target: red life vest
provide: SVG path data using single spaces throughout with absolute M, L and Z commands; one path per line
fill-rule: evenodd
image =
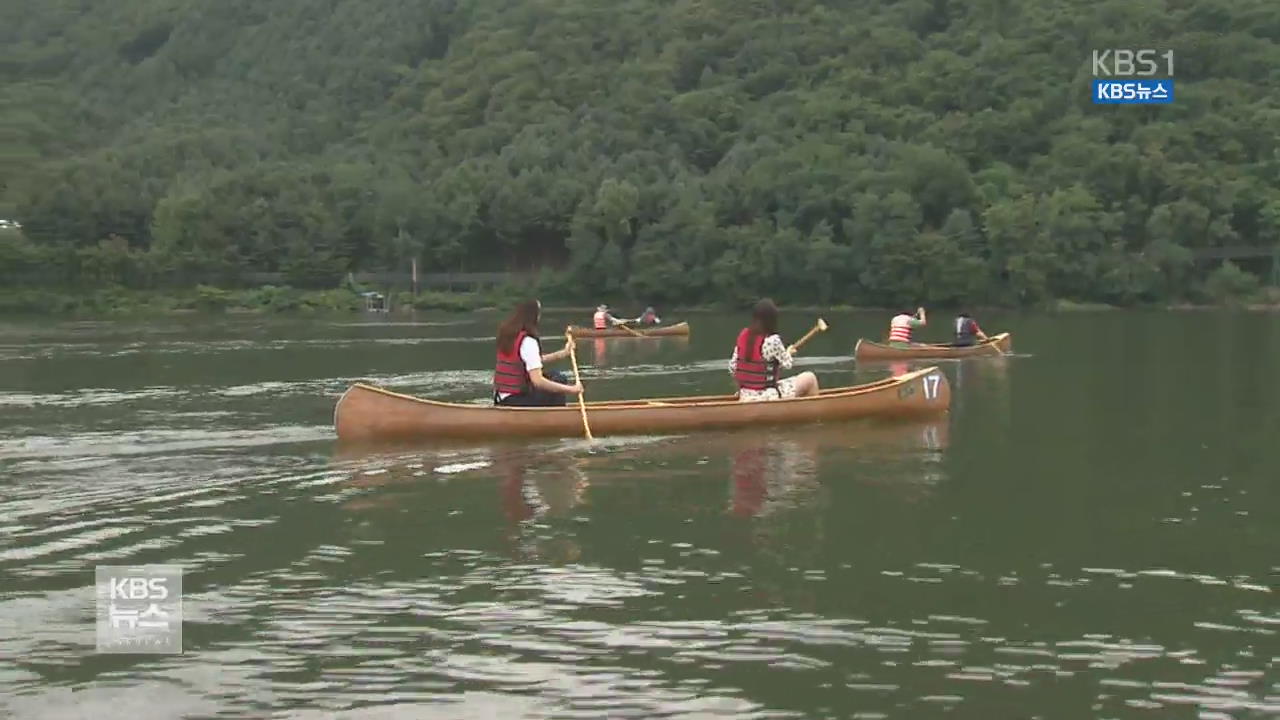
M 496 366 L 493 385 L 496 393 L 505 394 L 526 394 L 532 389 L 532 384 L 519 351 L 523 341 L 526 337 L 531 337 L 522 329 L 517 335 L 511 348 L 498 348 Z
M 607 312 L 603 311 L 597 311 L 593 317 L 594 329 L 606 329 L 607 325 Z
M 734 378 L 739 388 L 753 390 L 762 390 L 776 387 L 779 379 L 780 365 L 775 361 L 765 361 L 762 356 L 762 350 L 765 335 L 757 335 L 748 347 L 751 330 L 745 327 L 739 334 L 736 344 L 737 358 L 735 364 Z

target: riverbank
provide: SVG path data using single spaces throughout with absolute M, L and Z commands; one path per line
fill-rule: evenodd
M 34 289 L 0 289 L 0 315 L 111 316 L 164 315 L 191 313 L 271 314 L 280 313 L 355 313 L 368 311 L 365 298 L 349 289 L 305 290 L 279 286 L 266 286 L 248 289 L 232 289 L 198 286 L 191 290 L 134 290 L 116 287 L 82 291 Z M 526 290 L 511 287 L 469 292 L 423 291 L 415 297 L 407 292 L 394 293 L 375 304 L 393 315 L 413 311 L 476 312 L 506 310 L 528 294 Z M 543 304 L 545 312 L 591 314 L 596 304 L 545 298 Z M 787 310 L 819 312 L 862 311 L 890 311 L 882 308 L 861 308 L 848 305 L 811 306 L 787 305 Z M 680 305 L 680 312 L 713 312 L 736 309 L 714 304 Z M 635 302 L 637 313 L 642 306 Z
M 203 286 L 189 290 L 134 290 L 116 287 L 77 292 L 39 289 L 0 289 L 0 314 L 68 316 L 128 316 L 194 313 L 356 313 L 368 310 L 365 298 L 349 289 L 307 290 L 276 286 L 268 286 L 246 289 L 227 289 Z M 466 312 L 509 305 L 510 293 L 503 290 L 467 293 L 424 292 L 413 298 L 409 293 L 400 293 L 375 303 L 375 307 L 385 307 L 391 312 L 414 310 L 434 310 Z
M 116 287 L 82 291 L 35 289 L 0 289 L 0 315 L 93 316 L 136 316 L 196 313 L 269 314 L 361 313 L 367 310 L 365 298 L 349 289 L 303 290 L 273 285 L 239 290 L 199 286 L 190 290 L 134 290 Z M 419 311 L 471 312 L 502 311 L 526 295 L 525 289 L 496 288 L 472 292 L 421 292 L 415 297 L 404 291 L 382 299 L 382 305 L 391 314 Z M 1257 311 L 1280 311 L 1280 289 L 1270 288 L 1252 296 L 1222 303 L 1173 303 L 1147 306 L 1151 309 L 1185 311 L 1230 308 Z M 1112 305 L 1061 300 L 1036 309 L 1051 312 L 1100 312 L 1126 309 Z M 788 312 L 893 312 L 897 309 L 836 304 L 820 306 L 786 304 Z M 591 313 L 595 305 L 546 299 L 543 310 L 558 313 Z M 741 310 L 720 304 L 680 305 L 680 313 L 693 313 Z M 980 315 L 1009 308 L 976 307 L 968 309 Z M 935 308 L 935 313 L 955 309 Z

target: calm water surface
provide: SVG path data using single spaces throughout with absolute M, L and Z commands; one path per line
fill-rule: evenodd
M 1105 313 L 980 317 L 985 327 L 1015 332 L 1015 356 L 941 363 L 955 391 L 951 415 L 926 424 L 848 423 L 730 433 L 423 446 L 369 452 L 337 445 L 331 427 L 333 402 L 354 379 L 441 399 L 484 402 L 491 372 L 493 315 L 304 319 L 184 318 L 150 322 L 0 322 L 0 718 L 103 717 L 499 718 L 503 717 L 1280 718 L 1280 316 L 1254 313 Z M 725 392 L 735 317 L 696 314 L 691 339 L 582 341 L 580 356 L 590 399 Z M 173 562 L 184 566 L 185 655 L 111 656 L 94 654 L 94 565 Z M 810 342 L 798 362 L 829 386 L 874 380 L 895 368 L 852 363 L 855 337 L 882 335 L 883 316 L 826 315 L 832 330 Z M 798 337 L 815 318 L 784 316 L 784 335 Z M 550 316 L 548 328 L 584 319 Z

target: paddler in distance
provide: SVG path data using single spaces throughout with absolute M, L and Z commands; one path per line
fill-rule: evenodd
M 634 322 L 642 326 L 649 326 L 661 324 L 660 318 L 656 315 L 656 312 L 652 306 L 648 306 L 642 314 Z
M 966 312 L 960 312 L 955 319 L 955 338 L 952 345 L 958 347 L 972 346 L 980 342 L 987 342 L 989 338 L 972 317 Z
M 889 346 L 894 347 L 910 347 L 913 343 L 912 338 L 913 330 L 927 326 L 927 319 L 924 307 L 919 307 L 914 315 L 904 311 L 895 316 L 891 319 L 889 335 Z
M 594 329 L 601 330 L 620 324 L 620 321 L 610 313 L 607 304 L 600 304 L 597 308 L 593 316 L 593 325 Z

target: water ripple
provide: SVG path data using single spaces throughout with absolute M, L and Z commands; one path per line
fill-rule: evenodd
M 1255 552 L 1267 539 L 1270 483 L 1241 486 L 1238 471 L 1205 462 L 1194 479 L 1159 476 L 1157 500 L 1141 494 L 1142 472 L 1127 472 L 1115 487 L 1053 482 L 1054 477 L 1008 480 L 1001 447 L 982 447 L 979 430 L 991 415 L 957 416 L 932 428 L 938 434 L 957 426 L 955 445 L 900 430 L 826 424 L 794 431 L 416 448 L 380 458 L 339 457 L 328 422 L 334 396 L 355 379 L 441 396 L 483 395 L 491 374 L 483 367 L 423 371 L 404 365 L 326 365 L 315 372 L 290 364 L 267 373 L 207 373 L 211 354 L 241 360 L 269 350 L 292 358 L 376 346 L 387 353 L 425 343 L 479 343 L 481 330 L 470 326 L 433 338 L 276 338 L 255 324 L 250 337 L 195 339 L 178 331 L 122 332 L 81 344 L 66 330 L 0 346 L 0 364 L 19 354 L 121 367 L 102 358 L 158 354 L 178 364 L 190 355 L 199 384 L 156 378 L 82 374 L 86 388 L 64 387 L 47 378 L 0 392 L 0 717 L 156 715 L 331 718 L 472 717 L 1032 717 L 1259 717 L 1280 714 L 1274 559 Z M 184 567 L 185 655 L 106 658 L 94 654 L 94 564 L 170 562 Z M 725 379 L 724 358 L 692 348 L 670 361 L 585 367 L 590 379 L 698 384 L 697 374 Z M 964 365 L 966 402 L 979 403 L 985 365 Z M 848 358 L 817 356 L 802 363 L 840 368 Z M 1096 501 L 1126 494 L 1122 513 Z M 1128 541 L 1109 544 L 1062 523 Z M 1125 437 L 1130 458 L 1145 447 Z

